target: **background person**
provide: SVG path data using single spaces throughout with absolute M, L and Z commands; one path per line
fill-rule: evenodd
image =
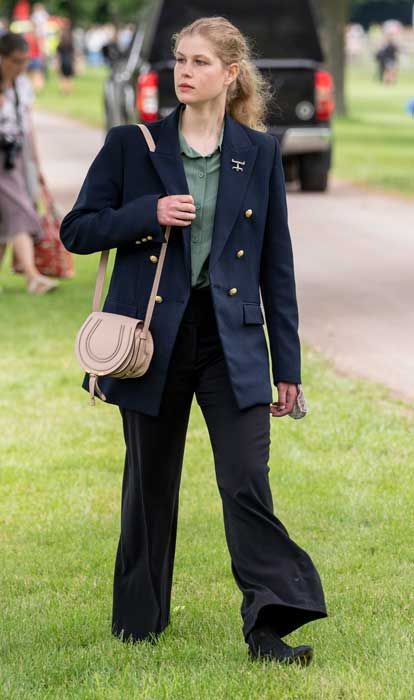
M 398 57 L 399 51 L 398 47 L 392 38 L 387 38 L 383 46 L 378 51 L 375 57 L 378 65 L 379 81 L 388 84 L 396 83 L 398 72 Z
M 62 28 L 60 41 L 57 47 L 57 62 L 59 77 L 60 89 L 63 94 L 67 95 L 71 93 L 73 85 L 73 78 L 75 74 L 75 51 L 72 31 L 70 25 L 68 25 Z
M 3 259 L 7 243 L 12 244 L 20 267 L 27 280 L 27 289 L 29 293 L 40 294 L 56 289 L 57 282 L 39 273 L 34 262 L 34 241 L 42 237 L 40 220 L 29 195 L 23 159 L 25 151 L 34 143 L 30 115 L 30 111 L 33 98 L 30 80 L 23 74 L 29 58 L 28 45 L 23 36 L 8 31 L 0 37 L 0 264 Z
M 43 90 L 45 83 L 46 62 L 43 50 L 43 42 L 40 36 L 37 34 L 35 26 L 31 23 L 31 27 L 29 31 L 25 31 L 24 35 L 28 43 L 29 51 L 29 61 L 26 70 L 32 82 L 34 88 L 37 93 Z
M 116 27 L 114 25 L 109 33 L 108 42 L 103 45 L 102 49 L 102 53 L 104 57 L 106 63 L 110 68 L 114 68 L 113 67 L 122 55 L 119 44 L 119 33 Z

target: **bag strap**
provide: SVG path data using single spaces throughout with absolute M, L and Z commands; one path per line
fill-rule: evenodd
M 167 226 L 165 233 L 165 240 L 162 244 L 159 258 L 145 316 L 143 329 L 140 336 L 145 340 L 152 317 L 156 297 L 159 285 L 162 270 L 164 263 L 166 252 L 171 230 L 171 226 Z M 105 278 L 109 255 L 110 250 L 104 250 L 101 254 L 94 293 L 92 311 L 99 311 L 101 304 L 101 300 Z M 155 151 L 156 146 L 149 130 L 144 124 L 136 124 L 142 132 L 150 151 Z

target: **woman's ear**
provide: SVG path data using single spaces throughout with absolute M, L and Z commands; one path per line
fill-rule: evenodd
M 232 83 L 236 80 L 238 75 L 239 75 L 239 67 L 238 63 L 231 63 L 227 68 L 227 77 L 225 80 L 225 84 L 229 86 Z

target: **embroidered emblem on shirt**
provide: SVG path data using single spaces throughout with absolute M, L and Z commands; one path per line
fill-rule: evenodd
M 241 166 L 245 165 L 245 161 L 240 161 L 233 159 L 232 158 L 232 163 L 234 163 L 237 165 L 233 165 L 232 168 L 233 169 L 237 172 L 243 172 L 243 168 Z

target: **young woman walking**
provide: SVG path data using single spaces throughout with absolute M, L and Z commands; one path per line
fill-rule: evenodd
M 151 326 L 155 348 L 149 371 L 138 379 L 100 379 L 106 399 L 120 407 L 126 446 L 120 538 L 115 567 L 113 614 L 113 633 L 129 640 L 156 639 L 169 622 L 181 471 L 187 427 L 194 393 L 205 418 L 213 450 L 217 482 L 223 505 L 225 530 L 233 575 L 242 595 L 243 633 L 251 658 L 268 657 L 280 662 L 308 664 L 313 652 L 311 645 L 291 647 L 280 638 L 307 622 L 328 616 L 320 578 L 310 556 L 291 539 L 286 529 L 274 513 L 268 475 L 270 416 L 281 417 L 291 412 L 301 380 L 297 301 L 280 150 L 276 138 L 266 133 L 262 122 L 267 96 L 267 87 L 251 61 L 247 40 L 233 24 L 221 17 L 201 18 L 174 35 L 176 109 L 166 118 L 148 125 L 157 146 L 152 154 L 136 124 L 113 128 L 90 168 L 77 201 L 62 223 L 61 238 L 68 250 L 82 255 L 117 247 L 117 255 L 104 310 L 143 318 L 166 225 L 173 226 Z M 270 343 L 273 379 L 280 400 L 272 405 L 272 391 L 260 298 L 261 291 Z

